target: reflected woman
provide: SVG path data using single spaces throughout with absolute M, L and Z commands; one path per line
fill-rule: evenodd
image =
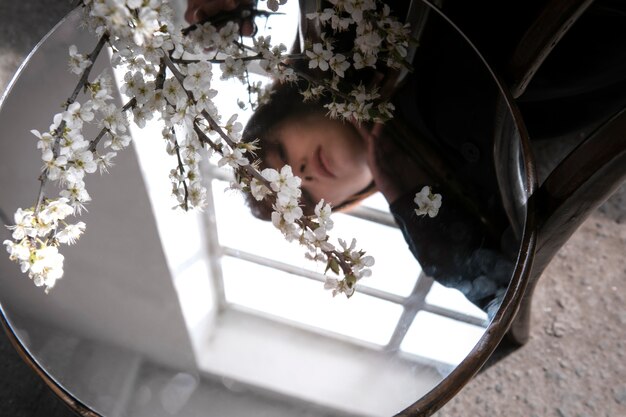
M 477 59 L 468 55 L 467 47 L 436 22 L 428 26 L 415 59 L 415 72 L 404 80 L 392 99 L 398 111 L 387 125 L 361 126 L 328 117 L 324 106 L 333 99 L 325 95 L 313 102 L 304 102 L 300 91 L 307 89 L 307 83 L 275 84 L 268 101 L 256 110 L 243 132 L 243 141 L 260 140 L 262 168 L 269 167 L 276 169 L 288 164 L 302 181 L 304 211 L 311 213 L 317 201 L 324 199 L 336 210 L 346 210 L 378 190 L 384 195 L 411 251 L 426 273 L 445 286 L 457 288 L 471 301 L 492 315 L 509 283 L 514 258 L 506 249 L 507 223 L 498 192 L 492 160 L 488 150 L 493 141 L 494 115 L 497 98 L 491 78 Z M 443 196 L 443 205 L 435 219 L 415 214 L 414 194 L 427 184 Z M 235 0 L 189 0 L 190 8 L 186 16 L 210 15 L 217 10 L 232 10 L 240 3 Z M 266 201 L 259 202 L 248 195 L 248 203 L 255 217 L 269 220 L 273 209 Z M 459 68 L 449 62 L 452 54 L 469 67 L 461 76 L 448 68 Z M 374 71 L 359 81 L 370 85 L 384 77 Z M 462 108 L 460 104 L 473 104 L 472 108 Z
M 513 265 L 511 258 L 502 251 L 500 235 L 496 236 L 467 205 L 466 199 L 457 197 L 451 185 L 452 180 L 435 176 L 412 158 L 398 142 L 405 139 L 392 130 L 378 124 L 369 129 L 343 121 L 327 118 L 323 100 L 311 103 L 302 101 L 298 84 L 276 84 L 270 99 L 255 112 L 243 132 L 243 141 L 261 140 L 259 155 L 263 168 L 270 167 L 278 170 L 285 165 L 290 165 L 296 175 L 302 179 L 303 211 L 311 213 L 316 203 L 322 198 L 333 206 L 334 211 L 345 211 L 376 191 L 381 192 L 389 203 L 391 212 L 402 231 L 409 248 L 427 274 L 443 285 L 461 290 L 470 301 L 492 314 L 508 284 Z M 414 196 L 425 185 L 431 186 L 443 195 L 444 202 L 436 218 L 418 216 L 415 212 Z M 264 220 L 270 220 L 272 208 L 268 200 L 258 201 L 247 194 L 247 202 L 254 216 Z

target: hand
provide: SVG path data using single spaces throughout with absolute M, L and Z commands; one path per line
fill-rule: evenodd
M 404 150 L 400 149 L 391 137 L 385 137 L 383 124 L 377 122 L 370 130 L 357 123 L 352 123 L 367 143 L 368 149 L 368 163 L 378 189 L 390 204 L 405 194 L 410 192 L 420 185 L 431 185 L 432 180 L 425 170 L 415 163 Z
M 191 24 L 201 23 L 222 12 L 231 12 L 242 6 L 253 6 L 255 2 L 252 0 L 188 0 L 188 5 L 184 16 L 187 21 Z M 247 19 L 240 22 L 240 31 L 243 36 L 249 36 L 253 35 L 255 31 L 255 27 L 252 19 Z

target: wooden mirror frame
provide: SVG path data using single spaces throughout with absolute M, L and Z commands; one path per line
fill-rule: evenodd
M 430 416 L 440 408 L 462 389 L 487 361 L 507 332 L 514 320 L 526 293 L 531 273 L 533 259 L 537 242 L 537 235 L 534 196 L 538 185 L 528 136 L 521 115 L 509 90 L 488 64 L 482 55 L 457 26 L 435 6 L 426 0 L 421 0 L 437 14 L 449 23 L 453 29 L 459 33 L 482 61 L 493 77 L 518 130 L 522 156 L 525 192 L 527 199 L 526 212 L 521 243 L 512 278 L 501 306 L 480 340 L 470 353 L 447 377 L 424 396 L 396 416 Z M 0 319 L 6 334 L 19 355 L 60 399 L 76 414 L 86 417 L 97 417 L 101 415 L 93 411 L 64 388 L 43 368 L 22 343 L 8 320 L 0 304 Z M 48 38 L 47 34 L 35 47 L 34 52 Z M 10 93 L 13 82 L 10 82 L 4 94 Z M 19 77 L 22 66 L 13 79 Z M 51 34 L 65 19 L 52 29 Z M 23 63 L 28 63 L 30 56 Z

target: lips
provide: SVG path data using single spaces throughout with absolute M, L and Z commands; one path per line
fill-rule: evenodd
M 322 153 L 321 147 L 318 147 L 314 155 L 315 167 L 318 172 L 318 174 L 324 177 L 331 178 L 336 178 L 336 176 L 331 169 L 328 161 Z

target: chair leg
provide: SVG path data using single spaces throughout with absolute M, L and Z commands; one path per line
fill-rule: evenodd
M 515 319 L 503 341 L 503 350 L 508 346 L 521 346 L 529 340 L 532 294 L 540 276 L 557 252 L 590 214 L 615 192 L 626 178 L 626 110 L 625 108 L 600 127 L 566 157 L 552 172 L 534 195 L 538 221 L 538 243 L 525 298 Z

